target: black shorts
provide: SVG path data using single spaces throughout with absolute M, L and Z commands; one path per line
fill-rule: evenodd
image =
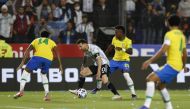
M 101 73 L 100 77 L 102 77 L 102 75 L 106 74 L 108 77 L 110 73 L 110 69 L 109 65 L 105 64 L 101 66 Z M 89 68 L 93 74 L 91 75 L 96 75 L 97 73 L 98 66 L 92 65 L 90 66 L 89 67 Z

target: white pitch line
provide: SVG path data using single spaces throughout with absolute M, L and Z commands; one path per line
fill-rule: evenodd
M 14 108 L 19 109 L 40 109 L 38 108 L 25 107 L 13 106 L 0 106 L 0 107 L 4 108 L 8 108 L 8 109 L 12 108 L 16 109 Z
M 46 109 L 44 108 L 40 107 L 42 108 L 37 108 L 27 107 L 13 106 L 0 106 L 0 108 L 7 109 L 5 108 L 10 109 Z M 70 109 L 68 108 L 52 108 L 55 109 Z

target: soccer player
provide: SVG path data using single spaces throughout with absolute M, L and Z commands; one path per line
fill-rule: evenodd
M 131 92 L 132 99 L 136 99 L 136 97 L 137 97 L 135 92 L 133 80 L 131 78 L 129 74 L 130 68 L 130 64 L 129 66 L 130 60 L 130 54 L 132 54 L 132 41 L 128 38 L 125 35 L 125 28 L 122 26 L 119 25 L 115 27 L 115 36 L 113 37 L 112 42 L 108 47 L 106 51 L 106 55 L 107 54 L 113 50 L 114 49 L 115 49 L 115 53 L 113 58 L 110 62 L 110 69 L 111 73 L 115 72 L 118 69 L 122 71 L 124 77 L 127 82 L 128 85 Z M 91 93 L 94 94 L 98 91 L 100 90 L 101 86 L 101 81 L 97 81 L 97 88 L 93 89 Z
M 21 77 L 20 86 L 20 91 L 16 94 L 14 96 L 15 100 L 16 99 L 22 96 L 23 96 L 24 88 L 27 81 L 29 77 L 30 73 L 32 73 L 33 70 L 38 70 L 36 69 L 41 68 L 41 74 L 43 86 L 45 91 L 45 95 L 44 100 L 49 102 L 50 98 L 48 94 L 49 92 L 49 85 L 47 75 L 48 71 L 49 73 L 49 68 L 51 65 L 53 58 L 53 53 L 55 53 L 57 57 L 59 62 L 59 67 L 62 74 L 63 72 L 61 61 L 59 54 L 57 50 L 57 46 L 56 46 L 55 42 L 48 38 L 50 34 L 49 32 L 44 30 L 44 31 L 41 32 L 41 37 L 34 40 L 33 41 L 29 46 L 25 52 L 24 56 L 21 63 L 17 69 L 17 70 L 21 69 L 25 62 L 28 57 L 30 51 L 33 50 L 35 51 L 34 56 L 30 59 L 26 65 L 26 67 L 23 72 Z
M 12 58 L 13 57 L 13 53 L 12 48 L 9 44 L 5 42 L 5 37 L 4 39 L 1 35 L 0 38 L 0 58 Z
M 96 75 L 96 80 L 102 80 L 103 84 L 105 84 L 111 91 L 114 95 L 112 98 L 112 100 L 116 100 L 121 99 L 121 97 L 117 91 L 114 86 L 108 79 L 108 75 L 110 70 L 109 67 L 109 61 L 103 51 L 97 46 L 93 44 L 88 44 L 86 40 L 82 39 L 79 39 L 77 42 L 79 49 L 83 51 L 84 53 L 84 59 L 83 63 L 81 67 L 80 75 L 78 85 L 78 89 L 82 88 L 85 82 L 85 77 L 90 76 Z M 86 66 L 86 62 L 87 58 L 92 58 L 93 62 L 94 60 L 94 65 L 89 66 Z M 75 90 L 69 90 L 71 93 L 76 94 L 77 94 L 77 89 Z
M 186 42 L 185 37 L 182 31 L 179 29 L 180 19 L 178 16 L 174 15 L 173 15 L 168 18 L 167 23 L 169 27 L 170 31 L 168 31 L 165 35 L 164 42 L 162 46 L 156 54 L 152 57 L 146 61 L 142 64 L 142 69 L 145 70 L 151 63 L 155 61 L 164 54 L 166 53 L 167 57 L 167 61 L 165 65 L 158 70 L 148 75 L 146 79 L 147 82 L 146 97 L 144 105 L 139 109 L 149 109 L 151 104 L 152 98 L 154 94 L 155 90 L 155 82 L 158 87 L 158 88 L 161 93 L 163 100 L 165 104 L 165 109 L 173 109 L 170 99 L 169 93 L 168 92 L 166 88 L 166 84 L 172 82 L 172 81 L 183 68 L 184 68 L 185 72 L 187 71 L 187 68 L 185 67 L 187 55 L 186 48 Z

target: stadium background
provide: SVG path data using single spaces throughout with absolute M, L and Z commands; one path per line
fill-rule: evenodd
M 39 36 L 40 31 L 47 30 L 51 32 L 51 39 L 52 39 L 59 44 L 60 50 L 62 57 L 64 69 L 69 68 L 75 68 L 68 70 L 68 79 L 65 74 L 61 77 L 61 75 L 49 75 L 49 78 L 54 78 L 50 84 L 51 90 L 65 90 L 76 87 L 77 83 L 77 76 L 74 75 L 76 71 L 78 76 L 82 53 L 76 48 L 75 41 L 79 38 L 85 38 L 89 41 L 87 42 L 96 44 L 105 50 L 110 43 L 112 38 L 114 35 L 114 26 L 120 24 L 126 26 L 126 35 L 133 40 L 134 46 L 134 52 L 131 61 L 131 74 L 137 89 L 145 89 L 145 76 L 153 69 L 149 68 L 146 72 L 140 70 L 141 63 L 148 57 L 152 56 L 155 52 L 159 48 L 165 33 L 168 29 L 165 25 L 165 21 L 170 14 L 177 14 L 181 17 L 182 23 L 180 27 L 186 36 L 188 45 L 190 41 L 189 35 L 190 29 L 189 25 L 190 23 L 190 7 L 190 1 L 176 0 L 169 1 L 167 0 L 1 0 L 0 5 L 6 4 L 8 7 L 8 13 L 12 17 L 8 17 L 13 21 L 13 29 L 8 37 L 6 37 L 6 42 L 12 46 L 14 55 L 13 59 L 0 58 L 0 91 L 7 91 L 18 90 L 19 83 L 17 74 L 15 70 L 21 60 L 23 53 L 27 46 L 31 41 Z M 188 89 L 190 85 L 188 85 L 190 73 L 184 74 L 182 71 L 181 76 L 183 82 L 176 84 L 177 79 L 173 84 L 169 85 L 169 88 L 174 89 Z M 37 76 L 34 74 L 31 82 L 27 85 L 26 90 L 42 90 L 41 86 L 38 82 Z M 125 84 L 120 85 L 125 82 L 120 74 L 116 73 L 111 76 L 118 89 L 125 89 Z M 0 36 L 5 37 L 3 31 L 7 29 L 3 22 L 7 20 L 1 17 L 0 30 Z M 84 86 L 88 89 L 95 87 L 95 82 L 90 82 Z M 162 65 L 163 59 L 155 64 Z M 57 77 L 59 80 L 60 76 L 62 80 L 55 83 Z M 54 61 L 53 68 L 58 64 Z M 190 51 L 188 46 L 188 56 Z M 85 19 L 89 19 L 85 22 L 83 20 Z M 92 78 L 88 79 L 92 81 Z M 183 81 L 184 77 L 186 81 Z M 189 58 L 187 63 L 189 63 Z
M 165 24 L 165 21 L 169 15 L 174 14 L 179 15 L 182 21 L 180 27 L 187 39 L 187 50 L 188 54 L 187 67 L 190 68 L 190 63 L 189 59 L 190 53 L 190 36 L 190 0 L 0 0 L 0 7 L 6 4 L 0 12 L 0 37 L 4 37 L 7 43 L 10 44 L 13 50 L 13 57 L 9 58 L 1 57 L 5 51 L 1 50 L 1 43 L 0 46 L 0 109 L 137 109 L 143 104 L 145 96 L 145 78 L 151 71 L 155 70 L 164 63 L 165 57 L 154 63 L 149 67 L 147 71 L 141 71 L 140 69 L 142 62 L 153 55 L 158 50 L 162 43 L 164 35 L 168 29 Z M 133 54 L 131 60 L 131 76 L 134 81 L 138 99 L 136 100 L 131 100 L 131 96 L 126 86 L 126 82 L 120 72 L 116 72 L 110 76 L 111 80 L 116 87 L 123 98 L 121 101 L 112 101 L 111 99 L 112 95 L 104 85 L 103 89 L 107 89 L 94 94 L 88 94 L 86 99 L 77 99 L 77 97 L 69 93 L 68 89 L 75 89 L 77 85 L 79 70 L 82 59 L 82 54 L 78 49 L 74 43 L 79 38 L 85 38 L 89 41 L 87 42 L 96 44 L 105 50 L 110 43 L 112 38 L 114 35 L 114 26 L 123 25 L 126 29 L 126 36 L 133 40 Z M 53 64 L 49 72 L 48 78 L 50 83 L 50 89 L 51 101 L 47 103 L 42 100 L 44 96 L 43 88 L 41 83 L 40 70 L 34 71 L 28 84 L 27 82 L 25 94 L 22 98 L 16 100 L 11 97 L 19 90 L 19 82 L 21 73 L 20 69 L 17 73 L 16 69 L 21 61 L 21 60 L 28 45 L 33 39 L 38 38 L 40 33 L 42 30 L 46 30 L 52 33 L 50 37 L 58 44 L 62 58 L 64 73 L 63 77 L 59 72 L 57 66 L 57 60 L 53 61 Z M 182 70 L 172 84 L 167 85 L 171 96 L 174 109 L 189 109 L 189 104 L 190 72 L 184 74 Z M 164 109 L 164 104 L 157 90 L 156 92 L 150 109 Z M 84 87 L 88 92 L 96 86 L 95 78 L 86 78 L 87 82 Z M 5 14 L 1 14 L 3 10 Z M 29 54 L 32 56 L 33 52 Z M 109 58 L 114 54 L 112 53 Z

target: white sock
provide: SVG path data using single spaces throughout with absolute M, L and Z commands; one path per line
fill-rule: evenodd
M 130 76 L 129 73 L 123 73 L 123 75 L 125 79 L 127 82 L 129 88 L 131 92 L 131 94 L 132 94 L 136 95 L 134 87 L 134 85 L 133 81 Z
M 20 86 L 20 91 L 24 91 L 24 88 L 28 79 L 30 75 L 30 73 L 29 73 L 25 70 L 24 70 L 21 77 Z
M 97 80 L 97 88 L 100 89 L 102 88 L 102 81 L 101 80 Z
M 41 74 L 43 86 L 45 91 L 45 95 L 47 95 L 49 92 L 49 86 L 48 79 L 46 75 L 47 74 Z
M 155 91 L 155 83 L 152 81 L 148 82 L 147 83 L 146 96 L 146 97 L 144 105 L 145 106 L 148 108 L 150 108 L 150 106 L 152 99 L 153 96 Z
M 166 107 L 166 109 L 173 109 L 170 99 L 170 96 L 166 88 L 165 88 L 161 90 L 160 90 L 162 97 Z

